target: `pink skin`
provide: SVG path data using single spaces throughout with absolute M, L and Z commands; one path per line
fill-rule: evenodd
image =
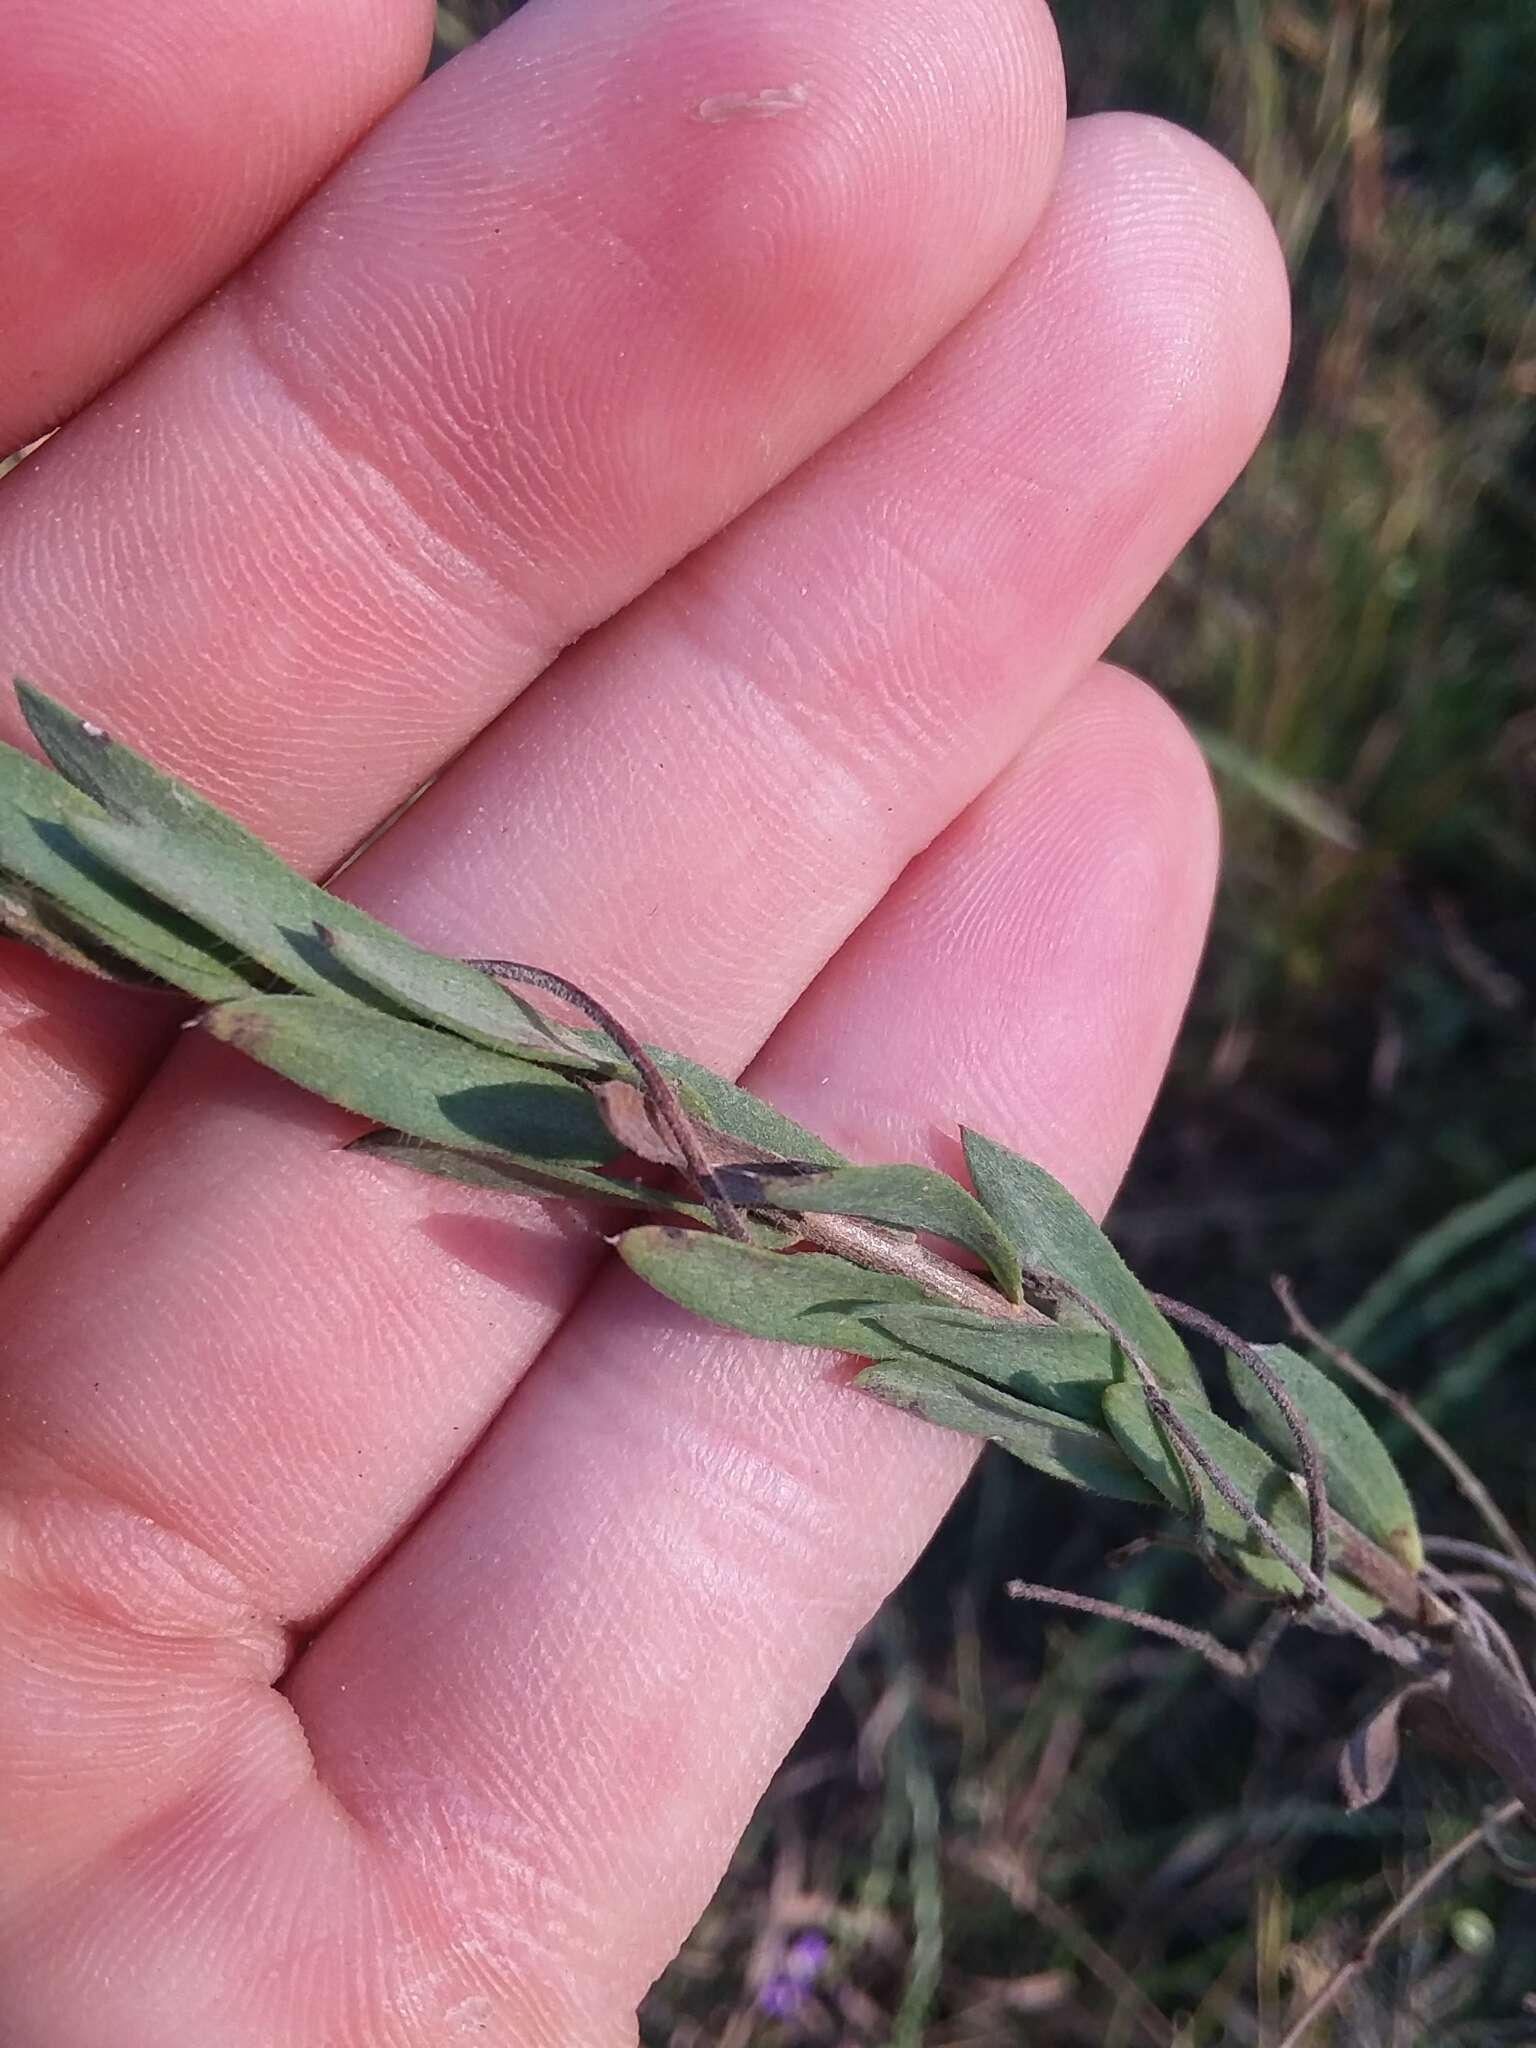
M 136 358 L 251 252 L 421 74 L 434 12 L 426 0 L 270 0 L 255 9 L 237 0 L 119 0 L 87 20 L 52 0 L 7 0 L 0 84 L 0 191 L 5 195 L 6 257 L 0 268 L 0 448 L 10 450 L 57 425 Z
M 1208 788 L 1182 730 L 1144 687 L 1091 661 L 1241 464 L 1270 404 L 1285 345 L 1283 282 L 1263 218 L 1235 175 L 1185 136 L 1119 118 L 1076 129 L 1043 221 L 1056 86 L 1037 16 L 974 5 L 774 12 L 770 53 L 755 9 L 671 8 L 631 48 L 629 7 L 529 11 L 482 61 L 398 113 L 278 244 L 125 386 L 170 487 L 158 526 L 199 596 L 161 617 L 155 589 L 101 587 L 133 454 L 109 408 L 0 507 L 33 551 L 21 618 L 34 671 L 170 757 L 315 864 L 488 719 L 472 750 L 347 879 L 360 899 L 436 945 L 538 957 L 598 987 L 648 1031 L 735 1069 L 858 1156 L 953 1159 L 958 1118 L 1037 1155 L 1098 1208 L 1109 1199 L 1157 1083 L 1199 949 L 1216 850 Z M 967 1447 L 846 1392 L 846 1365 L 700 1330 L 609 1270 L 589 1227 L 337 1156 L 350 1123 L 192 1039 L 0 1281 L 0 1986 L 6 2048 L 397 2048 L 477 2037 L 601 2048 L 633 2039 L 632 2006 L 702 1903 L 766 1775 L 966 1469 Z M 56 1098 L 37 1098 L 40 1031 L 16 1052 L 17 1195 L 50 1183 L 133 1086 L 135 1046 L 108 1043 L 98 1000 L 61 975 L 47 985 L 52 1041 L 90 1048 Z M 805 114 L 668 128 L 634 112 L 636 76 L 689 102 L 758 81 L 824 89 L 830 133 L 794 140 Z M 402 280 L 447 259 L 418 226 L 470 163 L 489 181 L 451 252 L 469 280 L 411 328 Z M 559 292 L 506 294 L 488 232 L 506 189 L 508 79 L 542 197 L 508 224 L 519 275 L 551 266 Z M 781 280 L 763 297 L 718 246 L 732 215 Z M 499 718 L 547 649 L 630 602 Z M 739 189 L 703 181 L 699 137 L 738 151 Z M 250 479 L 252 390 L 284 456 Z M 272 321 L 288 368 L 250 380 L 252 336 Z M 400 550 L 380 566 L 355 490 Z M 409 382 L 412 347 L 431 347 L 442 376 Z M 524 317 L 515 361 L 487 346 Z

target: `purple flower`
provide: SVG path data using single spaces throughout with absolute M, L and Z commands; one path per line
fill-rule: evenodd
M 806 1989 L 779 1972 L 767 1980 L 758 1993 L 757 2003 L 760 2012 L 769 2019 L 787 2021 L 796 2018 L 803 2009 L 808 1997 Z
M 757 2005 L 763 2015 L 773 2020 L 790 2021 L 798 2017 L 808 2003 L 812 1989 L 828 1957 L 830 1946 L 827 1936 L 819 1929 L 811 1928 L 798 1933 L 784 1949 L 778 1969 L 765 1981 L 758 1994 Z

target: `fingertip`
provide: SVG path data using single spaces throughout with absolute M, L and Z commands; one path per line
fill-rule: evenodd
M 1141 344 L 1125 373 L 1145 380 L 1148 405 L 1162 430 L 1178 419 L 1187 460 L 1203 462 L 1225 483 L 1245 462 L 1270 419 L 1286 370 L 1290 344 L 1290 297 L 1286 265 L 1273 223 L 1251 182 L 1215 148 L 1184 128 L 1156 117 L 1114 112 L 1070 123 L 1065 159 L 1087 152 L 1097 165 L 1094 201 L 1122 259 L 1109 266 L 1138 322 Z M 1078 245 L 1085 256 L 1094 244 L 1087 236 Z

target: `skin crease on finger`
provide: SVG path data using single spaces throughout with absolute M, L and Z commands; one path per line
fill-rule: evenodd
M 1275 335 L 1229 321 L 1226 307 L 1281 309 L 1271 244 L 1235 175 L 1193 140 L 1129 119 L 1079 129 L 1049 221 L 1009 286 L 879 412 L 702 557 L 559 671 L 410 814 L 347 880 L 375 909 L 435 945 L 535 957 L 596 985 L 655 1037 L 736 1069 L 909 860 L 974 795 L 1120 622 L 1246 456 L 1275 379 Z M 0 1374 L 5 1430 L 0 1473 L 19 1483 L 34 1459 L 163 1522 L 245 1579 L 272 1613 L 301 1626 L 329 1607 L 461 1456 L 591 1269 L 591 1235 L 528 1213 L 511 1231 L 492 1199 L 336 1157 L 333 1145 L 351 1126 L 193 1039 L 110 1150 L 6 1276 L 0 1307 L 13 1333 Z M 681 801 L 657 797 L 692 761 L 709 764 Z
M 1041 0 L 647 0 L 537 1 L 409 97 L 246 270 L 6 483 L 0 499 L 0 607 L 4 669 L 24 673 L 223 801 L 310 872 L 325 872 L 526 686 L 559 648 L 617 610 L 881 395 L 975 303 L 1017 253 L 1051 187 L 1063 126 L 1060 56 Z M 0 1232 L 19 1233 L 116 1116 L 159 1044 L 134 1004 L 119 1007 L 122 1085 L 106 1087 L 100 1028 L 80 1024 L 56 976 L 24 968 L 0 1019 L 0 1096 L 19 1104 L 28 1130 L 0 1155 Z M 700 119 L 698 109 L 751 82 L 805 84 L 805 94 L 772 118 Z M 15 708 L 0 702 L 0 731 L 16 737 Z
M 434 11 L 428 0 L 117 0 L 107 10 L 59 6 L 56 0 L 6 0 L 0 85 L 0 190 L 6 197 L 6 254 L 0 270 L 0 452 L 54 428 L 126 367 L 248 255 L 422 72 Z
M 909 1561 L 968 1464 L 968 1447 L 851 1394 L 827 1361 L 691 1326 L 618 1278 L 566 1332 L 433 1518 L 310 1653 L 289 1684 L 323 1782 L 276 1696 L 259 1694 L 259 1645 L 210 1672 L 186 1634 L 190 1606 L 230 1627 L 231 1589 L 207 1581 L 144 1619 L 145 1690 L 122 1693 L 113 1738 L 152 1739 L 156 1690 L 177 1682 L 177 1644 L 201 1680 L 186 1705 L 224 1730 L 217 1792 L 198 1784 L 84 1871 L 7 1914 L 3 1948 L 30 1955 L 37 2003 L 14 2012 L 15 2048 L 161 2048 L 190 2037 L 211 2048 L 404 2048 L 483 2032 L 531 2048 L 633 2042 L 633 2002 L 702 1902 L 759 1784 L 824 1685 L 854 1628 Z M 1107 672 L 1075 692 L 1031 751 L 922 858 L 778 1033 L 750 1078 L 860 1155 L 951 1159 L 957 1115 L 1026 1147 L 1102 1207 L 1155 1089 L 1200 943 L 1214 860 L 1213 810 L 1198 759 L 1169 713 L 1141 686 Z M 79 1627 L 71 1663 L 84 1676 L 110 1683 L 111 1632 Z M 43 1544 L 43 1559 L 67 1577 L 70 1559 Z

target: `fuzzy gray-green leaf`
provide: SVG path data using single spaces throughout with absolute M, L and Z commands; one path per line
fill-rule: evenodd
M 432 954 L 298 875 L 256 837 L 194 791 L 27 684 L 17 684 L 27 722 L 67 783 L 10 749 L 45 817 L 55 818 L 63 801 L 70 822 L 91 821 L 95 859 L 132 880 L 134 902 L 145 892 L 191 919 L 295 990 L 389 1005 L 484 1044 L 514 1046 L 522 1057 L 586 1070 L 618 1065 L 604 1034 L 520 1017 L 521 1004 L 472 967 Z M 716 1129 L 768 1151 L 829 1166 L 843 1164 L 840 1155 L 809 1131 L 709 1069 L 668 1050 L 652 1048 L 655 1059 Z M 250 976 L 211 974 L 166 945 L 154 961 L 125 943 L 121 950 L 159 976 L 203 1000 L 218 1000 L 252 985 Z M 28 867 L 0 857 L 0 868 L 17 872 L 84 914 L 81 904 Z M 0 781 L 0 855 L 15 803 L 12 790 Z M 110 819 L 75 789 L 99 795 Z M 84 920 L 108 938 L 117 927 Z
M 0 874 L 0 931 L 74 969 L 111 982 L 136 986 L 160 986 L 158 979 L 112 947 L 95 932 L 86 929 L 43 892 L 16 877 Z
M 34 738 L 65 782 L 104 809 L 121 816 L 131 816 L 138 793 L 156 780 L 160 773 L 141 757 L 118 745 L 98 726 L 83 719 L 24 679 L 16 678 L 15 687 L 20 709 Z
M 1412 1500 L 1386 1449 L 1362 1413 L 1326 1373 L 1287 1345 L 1278 1344 L 1256 1347 L 1306 1420 L 1322 1459 L 1329 1501 L 1333 1509 L 1414 1572 L 1425 1560 Z M 1227 1367 L 1235 1392 L 1267 1445 L 1291 1468 L 1298 1464 L 1295 1441 L 1275 1401 L 1241 1359 L 1228 1354 Z
M 1310 1540 L 1305 1504 L 1289 1475 L 1250 1440 L 1209 1412 L 1169 1395 L 1169 1405 L 1210 1458 L 1276 1528 L 1279 1535 L 1305 1552 Z M 1102 1403 L 1107 1422 L 1131 1459 L 1179 1513 L 1189 1513 L 1187 1485 L 1177 1456 L 1169 1447 L 1142 1388 L 1133 1380 L 1122 1379 L 1106 1390 Z M 1257 1541 L 1245 1521 L 1202 1479 L 1201 1485 L 1207 1523 L 1212 1536 L 1243 1550 Z
M 702 1204 L 633 1182 L 560 1162 L 552 1170 L 511 1154 L 431 1142 L 383 1128 L 352 1141 L 347 1151 L 396 1164 L 431 1177 L 506 1193 L 529 1193 L 568 1196 L 581 1191 L 600 1199 L 689 1217 L 700 1222 L 709 1222 L 709 1212 Z M 783 1234 L 763 1230 L 764 1242 L 781 1243 Z
M 1007 1237 L 976 1199 L 949 1177 L 916 1165 L 848 1166 L 791 1178 L 755 1173 L 751 1165 L 721 1170 L 722 1185 L 741 1206 L 760 1206 L 792 1213 L 826 1213 L 850 1215 L 903 1230 L 929 1232 L 965 1247 L 985 1262 L 1004 1295 L 1012 1303 L 1020 1299 L 1021 1281 L 1018 1257 Z
M 944 1428 L 991 1441 L 1030 1466 L 1080 1488 L 1112 1498 L 1143 1504 L 1157 1501 L 1157 1494 L 1141 1477 L 1105 1431 L 1027 1403 L 957 1369 L 922 1360 L 892 1358 L 875 1361 L 855 1378 L 854 1386 Z
M 218 1005 L 203 1020 L 211 1033 L 326 1100 L 392 1129 L 442 1145 L 504 1151 L 546 1170 L 558 1163 L 591 1171 L 614 1157 L 616 1148 L 584 1089 L 548 1067 L 484 1049 L 421 1025 L 313 996 L 279 994 Z
M 31 765 L 37 779 L 68 800 L 70 784 L 96 801 L 75 797 L 70 826 L 94 861 L 211 933 L 291 989 L 327 996 L 349 995 L 372 1004 L 381 993 L 392 1007 L 476 1041 L 586 1071 L 613 1064 L 525 1004 L 464 963 L 434 955 L 299 875 L 252 833 L 190 788 L 27 684 L 17 689 L 30 727 L 67 785 Z M 231 991 L 199 987 L 189 992 L 208 998 Z
M 690 1104 L 713 1129 L 780 1157 L 833 1168 L 847 1162 L 815 1134 L 784 1115 L 764 1101 L 706 1067 L 673 1052 L 652 1046 L 647 1048 L 665 1076 L 688 1092 Z
M 704 1232 L 659 1225 L 628 1230 L 618 1241 L 619 1255 L 646 1283 L 675 1303 L 713 1322 L 752 1336 L 826 1348 L 863 1351 L 869 1334 L 863 1316 L 873 1305 L 921 1300 L 917 1285 L 899 1277 L 871 1272 L 829 1254 L 765 1251 Z
M 884 1356 L 911 1356 L 952 1366 L 1045 1409 L 1101 1428 L 1103 1393 L 1116 1377 L 1115 1352 L 1110 1340 L 1098 1332 L 989 1317 L 945 1303 L 926 1300 L 918 1305 L 890 1305 L 868 1313 L 869 1341 Z
M 57 907 L 85 934 L 152 977 L 208 1002 L 237 995 L 258 985 L 258 973 L 218 936 L 166 907 L 103 863 L 82 841 L 81 831 L 105 820 L 97 805 L 42 765 L 10 746 L 0 746 L 0 874 L 8 875 Z
M 1096 1223 L 1059 1182 L 1034 1163 L 974 1131 L 962 1131 L 967 1166 L 980 1201 L 1008 1235 L 1026 1269 L 1066 1280 L 1102 1310 L 1125 1334 L 1167 1389 L 1203 1405 L 1205 1393 L 1183 1342 Z M 1068 1324 L 1078 1319 L 1064 1307 L 1060 1320 Z
M 560 1066 L 568 1071 L 609 1075 L 629 1069 L 600 1034 L 570 1029 L 546 1017 L 512 986 L 502 984 L 478 969 L 431 954 L 334 901 L 326 904 L 327 919 L 318 935 L 336 962 L 359 982 L 380 993 L 408 1015 L 488 1046 L 517 1050 L 521 1056 Z
M 1303 1494 L 1291 1476 L 1252 1441 L 1203 1406 L 1170 1395 L 1169 1405 L 1210 1461 L 1259 1512 L 1294 1553 L 1305 1560 L 1311 1552 L 1310 1520 Z M 1106 1391 L 1103 1414 L 1117 1440 L 1139 1470 L 1180 1514 L 1188 1514 L 1188 1495 L 1182 1470 L 1138 1383 L 1122 1379 Z M 1259 1585 L 1290 1595 L 1303 1590 L 1294 1573 L 1267 1549 L 1258 1536 L 1202 1474 L 1200 1484 L 1209 1533 L 1228 1557 Z M 1349 1581 L 1330 1575 L 1331 1587 L 1361 1613 L 1379 1613 L 1379 1605 Z

